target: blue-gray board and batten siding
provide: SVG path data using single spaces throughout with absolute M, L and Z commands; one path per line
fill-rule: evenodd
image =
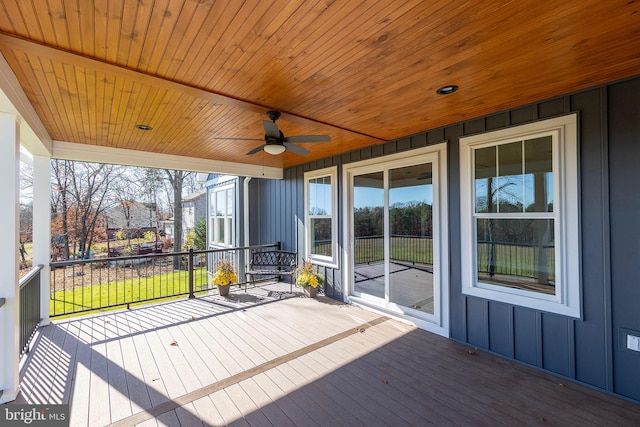
M 627 350 L 621 336 L 623 331 L 640 331 L 640 192 L 637 187 L 640 180 L 640 78 L 634 78 L 437 129 L 338 156 L 312 162 L 285 170 L 283 181 L 253 180 L 251 184 L 251 217 L 261 219 L 251 223 L 252 244 L 275 241 L 283 241 L 283 249 L 304 252 L 304 172 L 337 165 L 341 181 L 341 165 L 433 144 L 448 140 L 449 229 L 450 331 L 451 338 L 640 402 L 640 352 Z M 460 137 L 522 124 L 571 113 L 579 113 L 579 148 L 582 276 L 582 319 L 577 319 L 464 295 L 461 291 L 459 144 Z M 344 288 L 341 269 L 326 271 L 328 295 L 342 300 Z M 342 182 L 338 182 L 339 203 L 342 204 Z M 347 219 L 337 218 L 340 229 Z M 339 248 L 344 243 L 339 229 Z M 339 258 L 340 268 L 345 261 Z

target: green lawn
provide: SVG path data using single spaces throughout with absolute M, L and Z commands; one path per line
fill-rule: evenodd
M 128 304 L 138 303 L 145 300 L 163 298 L 174 298 L 178 295 L 188 293 L 188 272 L 183 270 L 177 270 L 172 272 L 142 278 L 128 279 L 95 285 L 81 287 L 71 290 L 56 291 L 52 295 L 50 305 L 50 312 L 52 316 L 66 315 L 81 311 L 105 309 L 101 307 L 122 306 Z M 207 273 L 204 267 L 194 268 L 194 290 L 198 291 L 207 288 Z

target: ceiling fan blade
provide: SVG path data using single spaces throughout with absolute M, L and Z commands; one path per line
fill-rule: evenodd
M 264 149 L 264 145 L 262 145 L 248 152 L 246 155 L 251 155 L 263 150 Z
M 286 142 L 284 142 L 284 146 L 288 149 L 287 150 L 300 155 L 306 155 L 310 153 L 310 151 L 302 147 L 297 146 L 297 145 Z
M 278 127 L 275 122 L 264 120 L 263 123 L 264 130 L 267 137 L 274 139 L 279 139 L 280 137 L 280 131 Z
M 311 142 L 327 142 L 332 139 L 327 135 L 301 135 L 299 136 L 294 136 L 286 137 L 284 141 L 291 143 L 298 142 L 296 143 Z
M 216 137 L 213 139 L 224 140 L 236 140 L 255 141 L 264 141 L 264 139 L 250 138 L 242 138 L 224 137 Z

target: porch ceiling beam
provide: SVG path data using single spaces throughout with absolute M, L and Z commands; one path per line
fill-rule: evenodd
M 167 79 L 154 75 L 148 74 L 110 63 L 84 56 L 5 33 L 0 31 L 0 50 L 11 49 L 29 53 L 51 60 L 63 62 L 78 67 L 101 71 L 108 74 L 139 83 L 147 85 L 151 84 L 157 87 L 182 93 L 186 95 L 205 99 L 215 104 L 224 105 L 263 114 L 269 110 L 276 110 L 281 111 L 282 117 L 291 122 L 306 126 L 315 126 L 319 124 L 360 136 L 365 136 L 385 143 L 385 139 L 348 129 L 321 121 L 312 119 L 283 111 L 278 106 L 268 106 L 247 101 Z
M 20 134 L 21 142 L 32 154 L 45 155 L 50 155 L 52 140 L 45 127 L 18 81 L 13 71 L 2 54 L 0 54 L 0 111 L 6 113 L 15 114 L 21 118 L 21 127 Z
M 133 150 L 74 143 L 54 140 L 52 157 L 58 159 L 116 164 L 122 165 L 191 171 L 207 173 L 217 173 L 240 176 L 256 177 L 274 179 L 283 179 L 283 169 L 279 168 L 232 162 L 228 162 L 181 156 Z

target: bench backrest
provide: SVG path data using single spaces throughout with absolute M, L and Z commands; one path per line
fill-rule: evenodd
M 251 267 L 283 267 L 294 268 L 297 263 L 297 254 L 294 252 L 274 250 L 272 251 L 257 251 L 252 253 L 251 262 Z

